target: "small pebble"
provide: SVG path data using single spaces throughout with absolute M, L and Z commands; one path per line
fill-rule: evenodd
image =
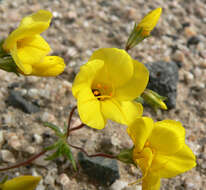
M 182 52 L 178 50 L 179 51 L 176 51 L 174 55 L 172 57 L 173 60 L 179 62 L 184 62 L 184 56 L 183 52 Z
M 184 32 L 185 36 L 188 38 L 189 38 L 196 35 L 196 31 L 194 27 L 185 27 Z
M 52 168 L 52 169 L 48 171 L 48 173 L 45 178 L 44 180 L 45 184 L 47 184 L 54 185 L 56 177 L 58 176 L 56 176 L 57 174 L 57 168 Z
M 13 149 L 17 150 L 21 150 L 22 146 L 22 145 L 18 136 L 14 133 L 8 133 L 7 136 L 8 145 L 12 147 Z
M 28 95 L 32 98 L 38 98 L 38 96 L 39 94 L 37 89 L 31 88 L 33 89 L 29 89 L 28 91 Z
M 38 134 L 34 134 L 33 136 L 35 140 L 35 141 L 37 144 L 41 144 L 43 141 L 43 140 L 42 136 Z
M 200 67 L 204 68 L 205 70 L 206 68 L 206 60 L 205 59 L 200 63 Z
M 36 149 L 32 146 L 28 146 L 25 148 L 25 152 L 28 152 L 30 154 L 34 154 L 36 151 Z
M 126 187 L 128 186 L 128 182 L 120 180 L 117 180 L 111 185 L 110 190 L 122 190 Z
M 51 114 L 47 112 L 44 112 L 41 118 L 43 122 L 50 122 L 54 121 L 54 116 Z
M 15 163 L 16 161 L 13 154 L 9 151 L 5 149 L 1 150 L 0 149 L 0 154 L 2 158 L 3 161 L 11 163 Z
M 3 130 L 0 130 L 0 148 L 1 146 L 4 142 L 4 134 Z
M 5 114 L 3 116 L 4 125 L 5 124 L 9 127 L 13 126 L 14 122 L 13 120 L 14 120 L 11 114 L 9 113 Z
M 188 83 L 189 83 L 193 81 L 194 79 L 194 75 L 190 72 L 185 71 L 184 74 L 184 78 L 187 84 Z
M 197 66 L 194 70 L 195 77 L 197 78 L 202 77 L 202 70 L 198 67 Z
M 63 173 L 57 178 L 57 182 L 61 184 L 62 186 L 66 186 L 70 184 L 70 180 L 68 176 L 66 175 L 68 174 Z
M 62 86 L 68 90 L 69 91 L 71 91 L 72 87 L 72 83 L 71 83 L 68 81 L 64 80 L 62 84 Z

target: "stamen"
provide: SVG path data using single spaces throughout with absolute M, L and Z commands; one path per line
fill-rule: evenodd
M 149 146 L 149 142 L 147 141 L 145 144 L 145 146 Z
M 101 94 L 98 89 L 93 89 L 92 91 L 95 97 L 96 96 L 100 96 Z
M 99 89 L 103 86 L 99 83 L 96 85 L 98 89 Z

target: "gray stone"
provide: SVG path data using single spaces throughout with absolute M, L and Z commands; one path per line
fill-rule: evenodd
M 20 92 L 13 90 L 11 90 L 8 98 L 8 104 L 16 108 L 18 108 L 25 112 L 26 113 L 30 113 L 28 114 L 34 113 L 40 111 L 40 108 L 36 105 L 27 100 L 22 96 Z
M 149 82 L 147 88 L 153 90 L 163 96 L 167 97 L 167 99 L 165 102 L 167 105 L 168 109 L 170 109 L 175 108 L 176 104 L 177 87 L 178 77 L 178 68 L 175 62 L 166 62 L 160 61 L 158 62 L 154 62 L 146 64 L 144 65 L 149 69 L 150 73 L 150 77 Z
M 118 166 L 117 161 L 115 160 L 102 157 L 95 157 L 91 158 L 86 156 L 81 152 L 79 152 L 78 155 L 78 160 L 83 170 L 88 176 L 91 180 L 96 182 L 100 185 L 104 186 L 108 186 L 110 185 L 116 180 L 120 178 Z

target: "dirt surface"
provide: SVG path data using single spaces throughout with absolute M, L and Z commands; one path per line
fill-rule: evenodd
M 124 48 L 130 30 L 134 21 L 138 21 L 150 10 L 159 7 L 163 8 L 162 16 L 156 28 L 153 32 L 153 36 L 143 42 L 130 52 L 132 57 L 144 63 L 158 61 L 175 61 L 183 65 L 179 70 L 179 78 L 176 108 L 168 111 L 160 111 L 156 113 L 149 108 L 144 109 L 144 115 L 152 116 L 154 120 L 161 120 L 167 118 L 181 121 L 186 130 L 186 141 L 197 157 L 197 167 L 175 178 L 162 180 L 162 190 L 206 190 L 206 60 L 206 0 L 172 0 L 168 1 L 156 0 L 114 0 L 110 1 L 102 0 L 46 0 L 42 1 L 32 0 L 1 0 L 0 5 L 0 37 L 6 37 L 8 33 L 17 27 L 19 22 L 23 16 L 30 14 L 41 9 L 52 10 L 53 18 L 50 28 L 43 35 L 53 49 L 52 53 L 63 57 L 68 65 L 64 73 L 57 78 L 18 77 L 0 70 L 0 79 L 1 83 L 0 90 L 0 126 L 1 168 L 26 159 L 42 150 L 46 146 L 55 141 L 54 133 L 42 125 L 42 121 L 49 121 L 61 126 L 67 121 L 69 112 L 76 103 L 71 93 L 72 82 L 81 65 L 86 63 L 93 51 L 103 47 L 113 47 Z M 43 157 L 36 161 L 28 167 L 23 167 L 6 172 L 0 173 L 0 178 L 6 175 L 13 177 L 24 174 L 41 175 L 43 179 L 37 190 L 61 190 L 65 189 L 76 190 L 112 189 L 137 190 L 141 189 L 139 185 L 129 186 L 123 184 L 135 181 L 139 175 L 136 168 L 119 162 L 120 178 L 112 187 L 100 187 L 91 182 L 82 172 L 76 173 L 72 170 L 71 164 L 63 158 L 50 162 L 44 161 Z M 101 131 L 95 130 L 86 127 L 71 134 L 70 142 L 83 147 L 90 153 L 109 151 L 113 153 L 118 153 L 120 149 L 130 147 L 132 143 L 125 132 L 125 127 L 111 122 Z M 7 100 L 12 88 L 21 93 L 28 101 L 39 105 L 41 111 L 31 114 L 27 114 L 18 109 L 8 105 Z M 73 126 L 78 125 L 80 122 L 77 113 L 73 120 Z M 74 150 L 75 156 L 78 151 Z

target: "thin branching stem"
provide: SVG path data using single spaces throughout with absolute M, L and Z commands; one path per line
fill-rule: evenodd
M 83 148 L 73 145 L 69 143 L 68 142 L 69 146 L 71 146 L 73 148 L 77 149 L 84 153 L 85 154 L 87 155 L 85 156 L 92 157 L 104 157 L 112 159 L 116 159 L 118 157 L 113 155 L 102 153 L 100 153 L 89 155 Z
M 82 123 L 76 127 L 71 128 L 69 131 L 70 132 L 71 132 L 82 128 L 86 125 Z
M 72 117 L 74 113 L 77 108 L 77 106 L 74 106 L 71 111 L 69 115 L 67 127 L 67 135 L 66 136 L 68 137 L 70 133 L 70 129 Z
M 0 172 L 5 171 L 12 169 L 22 167 L 20 166 L 25 166 L 29 164 L 41 156 L 47 152 L 47 150 L 44 150 L 42 151 L 28 159 L 28 160 L 21 162 L 12 166 L 7 167 L 3 168 L 0 168 Z

